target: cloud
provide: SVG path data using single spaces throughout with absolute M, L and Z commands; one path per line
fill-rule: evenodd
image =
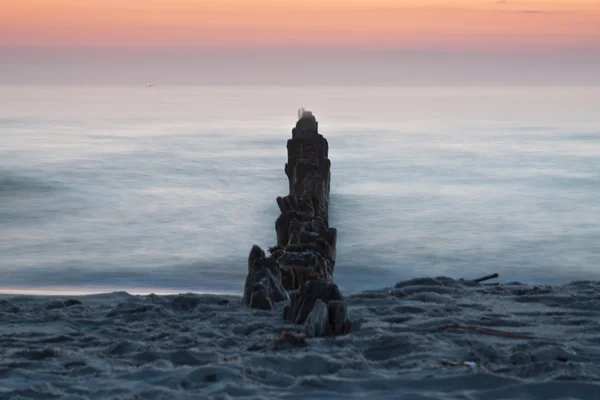
M 506 10 L 501 12 L 511 13 L 532 14 L 543 14 L 550 13 L 547 11 L 538 10 L 530 9 L 523 9 L 519 10 Z M 505 5 L 518 6 L 519 4 L 523 5 L 524 2 L 518 2 L 506 0 L 497 0 L 495 4 L 501 5 Z
M 547 14 L 552 13 L 548 11 L 536 10 L 513 10 L 511 11 L 502 11 L 502 12 L 506 13 L 510 13 L 529 14 Z

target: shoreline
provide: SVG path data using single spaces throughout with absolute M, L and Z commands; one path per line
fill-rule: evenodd
M 187 293 L 202 295 L 242 296 L 242 291 L 237 292 L 223 291 L 198 291 L 186 289 L 132 288 L 127 287 L 123 288 L 93 287 L 82 289 L 77 289 L 65 287 L 46 287 L 36 288 L 0 287 L 0 298 L 4 296 L 17 296 L 21 295 L 42 297 L 47 296 L 59 297 L 70 296 L 80 297 L 85 296 L 105 295 L 115 293 L 126 293 L 130 295 L 142 296 L 154 294 L 155 295 L 175 295 Z
M 24 287 L 10 286 L 6 287 L 0 286 L 0 298 L 8 296 L 64 297 L 64 296 L 81 297 L 89 296 L 108 295 L 116 293 L 123 293 L 134 296 L 140 296 L 157 295 L 162 296 L 188 294 L 199 295 L 209 295 L 233 297 L 243 298 L 243 281 L 238 291 L 225 291 L 195 290 L 191 288 L 130 287 L 84 286 L 85 288 L 79 289 L 67 286 L 50 286 Z M 481 283 L 485 286 L 520 285 L 527 286 L 561 287 L 562 286 L 580 282 L 600 282 L 600 280 L 578 279 L 566 281 L 562 283 L 539 283 L 515 281 L 497 282 L 493 281 L 490 283 L 487 279 Z M 369 292 L 378 291 L 393 290 L 394 284 L 393 285 L 351 290 L 343 289 L 344 294 L 352 296 Z M 477 279 L 449 278 L 461 282 L 465 282 L 469 283 L 478 281 Z M 420 277 L 415 277 L 398 282 L 406 282 L 426 278 Z M 498 279 L 501 277 L 489 279 Z

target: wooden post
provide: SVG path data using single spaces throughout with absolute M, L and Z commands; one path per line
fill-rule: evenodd
M 255 245 L 249 256 L 249 273 L 245 283 L 244 301 L 247 306 L 259 308 L 271 308 L 274 302 L 289 300 L 288 291 L 293 294 L 286 310 L 285 318 L 301 324 L 310 321 L 309 334 L 320 336 L 327 333 L 341 333 L 347 321 L 345 303 L 336 285 L 332 283 L 336 254 L 336 230 L 329 227 L 328 219 L 331 163 L 328 157 L 328 142 L 318 131 L 318 124 L 311 112 L 300 109 L 301 116 L 292 132 L 292 138 L 287 141 L 288 161 L 284 168 L 289 182 L 289 195 L 275 199 L 281 212 L 276 222 L 277 245 L 269 249 L 271 257 L 265 257 L 264 252 Z

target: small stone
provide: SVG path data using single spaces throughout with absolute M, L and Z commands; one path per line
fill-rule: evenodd
M 275 345 L 280 345 L 289 344 L 295 347 L 303 347 L 308 345 L 304 337 L 297 334 L 293 332 L 285 331 L 280 334 L 281 335 L 280 339 L 276 341 Z

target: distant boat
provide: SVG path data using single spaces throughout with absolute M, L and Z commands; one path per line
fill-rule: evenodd
M 155 84 L 153 83 L 148 83 L 147 82 L 146 87 L 155 87 Z

